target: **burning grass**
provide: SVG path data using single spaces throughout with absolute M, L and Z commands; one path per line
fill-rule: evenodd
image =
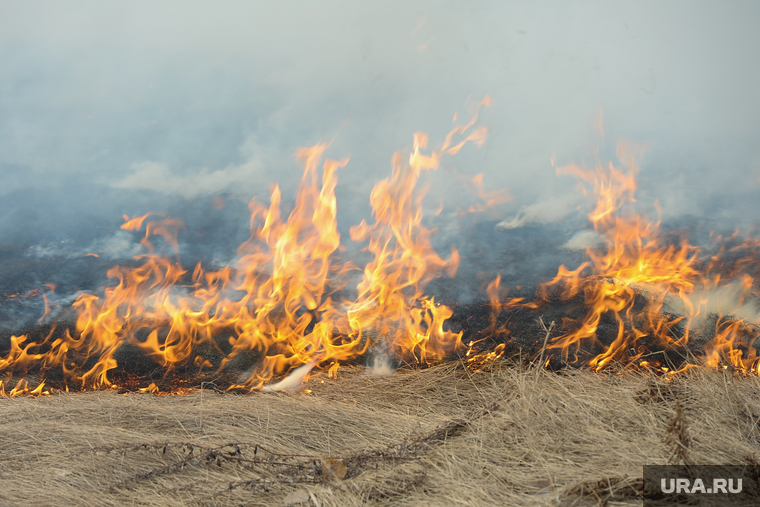
M 369 376 L 362 367 L 344 367 L 337 379 L 328 379 L 326 372 L 311 377 L 298 393 L 254 393 L 244 396 L 207 389 L 176 397 L 98 392 L 2 399 L 5 428 L 2 437 L 1 497 L 6 504 L 45 505 L 336 505 L 392 504 L 411 505 L 641 505 L 642 465 L 682 462 L 704 464 L 753 463 L 760 458 L 760 382 L 757 377 L 736 376 L 728 371 L 695 370 L 668 380 L 645 374 L 607 375 L 583 370 L 552 373 L 525 368 L 516 361 L 500 359 L 487 371 L 473 371 L 457 361 L 422 370 L 401 369 L 391 376 Z
M 237 262 L 216 271 L 182 266 L 177 235 L 185 223 L 157 212 L 126 219 L 122 229 L 144 234 L 133 263 L 109 268 L 110 284 L 95 292 L 84 292 L 55 320 L 48 292 L 42 292 L 46 310 L 33 333 L 10 336 L 0 349 L 0 396 L 31 395 L 71 389 L 97 392 L 3 399 L 7 427 L 3 435 L 2 499 L 10 504 L 145 505 L 356 505 L 369 503 L 498 505 L 637 504 L 642 500 L 642 464 L 745 463 L 757 470 L 760 413 L 757 297 L 760 292 L 760 241 L 738 235 L 716 238 L 708 249 L 690 244 L 686 235 L 668 233 L 633 206 L 640 152 L 620 144 L 621 167 L 558 167 L 558 173 L 574 175 L 595 206 L 588 217 L 601 243 L 586 250 L 586 261 L 574 268 L 560 265 L 553 280 L 537 280 L 535 293 L 517 297 L 498 274 L 482 288 L 488 298 L 467 306 L 443 300 L 425 288 L 445 276 L 454 280 L 461 258 L 455 247 L 444 258 L 432 247 L 434 230 L 422 222 L 424 187 L 416 188 L 422 173 L 438 169 L 442 157 L 456 154 L 465 143 L 483 144 L 485 128 L 475 128 L 477 112 L 468 124 L 455 127 L 440 146 L 428 151 L 426 134 L 415 134 L 412 154 L 394 156 L 391 176 L 377 183 L 370 196 L 373 218 L 350 227 L 350 240 L 365 247 L 367 261 L 362 270 L 342 256 L 345 251 L 337 226 L 336 171 L 349 162 L 326 159 L 320 176 L 318 168 L 327 144 L 298 151 L 305 168 L 293 210 L 284 218 L 279 187 L 272 186 L 269 203 L 251 200 L 250 238 L 237 249 Z M 426 368 L 377 377 L 356 365 L 371 358 Z M 298 393 L 278 393 L 289 374 L 285 382 Z M 518 361 L 503 358 L 519 351 Z
M 297 151 L 304 168 L 293 209 L 285 218 L 279 186 L 272 186 L 268 204 L 254 197 L 249 204 L 251 236 L 237 249 L 235 263 L 211 272 L 199 262 L 192 270 L 181 263 L 178 234 L 186 224 L 159 211 L 124 219 L 121 229 L 145 234 L 131 265 L 114 265 L 106 272 L 111 282 L 96 292 L 81 292 L 66 311 L 70 322 L 53 318 L 52 285 L 42 294 L 46 311 L 37 322 L 50 331 L 0 336 L 0 395 L 46 394 L 47 390 L 122 388 L 136 377 L 224 378 L 225 388 L 247 391 L 272 388 L 270 382 L 300 368 L 338 369 L 340 365 L 361 362 L 371 356 L 423 366 L 485 350 L 497 357 L 511 350 L 521 326 L 509 320 L 520 310 L 544 312 L 557 327 L 543 328 L 542 367 L 586 366 L 598 372 L 623 366 L 669 374 L 693 367 L 726 368 L 756 375 L 760 372 L 758 295 L 760 291 L 760 241 L 750 238 L 716 236 L 708 249 L 692 245 L 684 231 L 666 231 L 633 204 L 642 148 L 619 143 L 620 166 L 557 166 L 557 174 L 574 176 L 593 207 L 588 217 L 599 243 L 586 249 L 586 261 L 574 268 L 560 264 L 553 280 L 538 280 L 534 298 L 514 297 L 498 275 L 482 287 L 489 300 L 489 318 L 459 312 L 456 294 L 447 301 L 426 289 L 440 278 L 455 279 L 461 258 L 454 244 L 443 258 L 433 246 L 434 229 L 423 223 L 423 199 L 428 188 L 419 180 L 468 143 L 482 145 L 488 129 L 476 126 L 479 110 L 491 102 L 485 95 L 468 123 L 452 128 L 442 144 L 429 150 L 427 134 L 415 133 L 412 153 L 395 153 L 390 176 L 376 183 L 370 195 L 372 218 L 349 227 L 350 239 L 366 252 L 363 270 L 342 255 L 347 251 L 337 227 L 336 172 L 350 161 L 326 159 L 318 171 L 328 145 L 323 143 Z M 482 201 L 496 203 L 499 193 L 484 192 L 480 175 L 472 180 Z M 491 322 L 486 328 L 470 321 Z M 155 392 L 154 382 L 142 387 Z

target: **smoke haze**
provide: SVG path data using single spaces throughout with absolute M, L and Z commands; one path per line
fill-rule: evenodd
M 389 174 L 393 151 L 410 148 L 414 131 L 428 131 L 433 147 L 443 141 L 455 112 L 463 119 L 486 92 L 493 100 L 478 120 L 490 130 L 486 144 L 446 159 L 429 196 L 432 211 L 442 199 L 445 211 L 432 220 L 439 226 L 443 248 L 459 235 L 458 208 L 468 202 L 459 179 L 483 173 L 487 189 L 507 188 L 512 198 L 489 217 L 511 228 L 574 220 L 584 228 L 573 178 L 556 176 L 552 163 L 593 162 L 596 148 L 602 161 L 612 159 L 617 139 L 633 139 L 649 146 L 639 178 L 641 202 L 660 202 L 665 218 L 695 215 L 738 225 L 752 225 L 759 208 L 754 198 L 760 176 L 759 67 L 754 63 L 760 42 L 760 5 L 755 2 L 334 2 L 67 2 L 3 3 L 0 9 L 0 243 L 5 248 L 31 248 L 35 256 L 78 255 L 97 248 L 107 259 L 132 256 L 134 245 L 117 229 L 123 218 L 161 209 L 189 223 L 180 239 L 193 257 L 226 263 L 247 234 L 247 201 L 254 195 L 266 201 L 271 183 L 280 182 L 285 199 L 291 199 L 302 172 L 293 155 L 298 147 L 335 139 L 326 154 L 334 159 L 352 158 L 338 173 L 338 218 L 342 233 L 369 213 L 368 196 L 377 180 Z M 212 207 L 212 198 L 222 194 L 225 207 Z M 565 244 L 578 230 L 569 230 L 556 244 Z

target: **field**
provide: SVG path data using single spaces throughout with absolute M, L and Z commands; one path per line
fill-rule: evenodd
M 577 369 L 556 373 L 527 369 L 517 361 L 501 359 L 487 371 L 473 371 L 457 361 L 421 370 L 402 369 L 385 376 L 369 376 L 362 367 L 341 367 L 337 379 L 328 379 L 326 372 L 316 373 L 295 393 L 225 394 L 208 385 L 185 396 L 162 396 L 106 391 L 0 400 L 5 427 L 0 440 L 1 505 L 155 506 L 290 505 L 336 506 L 363 505 L 641 505 L 642 465 L 676 463 L 720 464 L 737 463 L 756 467 L 760 454 L 760 379 L 698 369 L 669 381 L 643 374 L 605 375 Z

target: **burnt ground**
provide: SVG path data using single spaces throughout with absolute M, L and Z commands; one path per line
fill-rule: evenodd
M 491 350 L 499 344 L 505 344 L 505 355 L 521 357 L 527 363 L 534 360 L 541 351 L 545 334 L 538 320 L 557 323 L 552 336 L 571 330 L 586 312 L 582 295 L 563 301 L 557 293 L 549 293 L 543 301 L 538 295 L 537 286 L 555 275 L 559 264 L 574 268 L 584 261 L 584 253 L 561 248 L 581 224 L 536 224 L 505 231 L 494 231 L 494 221 L 482 221 L 469 226 L 456 244 L 463 261 L 455 279 L 437 278 L 428 285 L 427 292 L 452 308 L 454 314 L 446 323 L 450 330 L 463 333 L 462 343 L 476 342 L 474 350 Z M 108 282 L 106 271 L 115 264 L 136 264 L 135 260 L 87 256 L 82 253 L 85 243 L 92 245 L 92 238 L 86 238 L 78 244 L 76 240 L 64 240 L 52 246 L 25 244 L 0 247 L 0 355 L 9 349 L 11 335 L 28 334 L 32 340 L 39 340 L 51 332 L 56 336 L 66 328 L 74 328 L 75 315 L 70 308 L 71 302 L 83 291 L 98 293 Z M 131 345 L 125 344 L 115 354 L 120 366 L 108 376 L 122 385 L 168 384 L 189 377 L 198 383 L 206 381 L 229 385 L 240 382 L 241 375 L 260 359 L 254 354 L 241 358 L 226 372 L 202 371 L 194 366 L 180 366 L 169 372 L 141 354 Z M 603 317 L 598 330 L 598 342 L 564 357 L 557 349 L 549 348 L 544 353 L 550 369 L 573 368 L 584 364 L 615 339 L 619 326 L 612 315 Z M 639 350 L 630 353 L 655 353 L 657 362 L 672 367 L 683 364 L 690 352 L 700 356 L 702 344 L 711 338 L 713 319 L 694 343 L 694 351 L 663 349 L 661 344 L 642 338 Z M 540 303 L 538 308 L 512 308 L 494 316 L 485 296 L 485 288 L 498 274 L 507 297 Z M 213 253 L 196 247 L 185 266 L 192 266 L 195 261 L 214 265 Z M 217 350 L 196 351 L 216 364 L 223 357 Z M 40 321 L 45 309 L 44 294 L 48 296 L 52 312 L 50 318 Z M 45 374 L 52 386 L 63 380 L 51 370 Z M 230 348 L 225 334 L 217 340 L 223 352 Z M 368 354 L 355 360 L 356 364 L 369 364 L 373 359 Z M 643 308 L 647 297 L 639 295 L 636 303 L 637 309 Z M 141 234 L 130 235 L 136 243 Z M 465 351 L 458 351 L 451 359 L 459 357 Z M 405 365 L 400 358 L 394 366 Z M 203 243 L 200 236 L 191 239 Z M 694 227 L 698 233 L 706 228 Z M 676 335 L 683 331 L 675 327 Z
M 473 352 L 493 350 L 498 344 L 504 344 L 504 355 L 528 367 L 535 362 L 542 351 L 546 333 L 539 322 L 539 316 L 547 326 L 552 322 L 557 323 L 551 337 L 573 329 L 586 313 L 582 295 L 565 301 L 549 293 L 549 300 L 537 300 L 539 308 L 512 308 L 495 315 L 488 303 L 481 302 L 453 305 L 453 315 L 447 322 L 447 327 L 454 332 L 462 331 L 462 342 L 466 345 L 474 341 Z M 225 370 L 200 369 L 192 364 L 178 365 L 168 370 L 142 354 L 131 344 L 125 343 L 114 354 L 119 366 L 109 373 L 109 379 L 129 391 L 153 384 L 163 391 L 184 386 L 214 385 L 222 389 L 244 381 L 249 370 L 261 359 L 255 352 L 238 356 Z M 583 348 L 566 355 L 551 346 L 542 352 L 550 370 L 575 369 L 582 366 L 599 353 L 617 337 L 618 324 L 613 315 L 605 315 L 599 325 L 596 343 L 586 343 Z M 630 354 L 642 353 L 648 355 L 650 360 L 672 368 L 677 368 L 703 354 L 701 346 L 709 337 L 694 342 L 690 349 L 666 347 L 653 339 L 640 338 L 635 351 L 631 349 Z M 217 365 L 231 349 L 226 338 L 234 333 L 231 329 L 228 333 L 220 333 L 217 342 L 222 353 L 209 347 L 195 350 L 191 356 L 199 354 Z M 42 371 L 15 372 L 14 379 L 45 377 L 47 386 L 62 389 L 66 386 L 61 370 Z M 32 337 L 43 337 L 51 333 L 56 337 L 68 324 L 72 329 L 74 322 L 66 316 L 61 322 L 32 326 L 25 331 Z M 145 339 L 153 328 L 168 330 L 154 323 L 146 323 L 146 328 L 138 332 L 137 339 Z M 348 364 L 369 365 L 373 360 L 371 351 Z M 392 366 L 416 369 L 421 365 L 412 364 L 398 357 Z M 464 359 L 465 349 L 453 352 L 449 360 Z M 636 310 L 642 309 L 648 300 L 640 294 L 636 302 Z M 86 369 L 94 363 L 94 358 L 80 365 Z M 708 322 L 706 330 L 714 329 L 714 320 Z M 676 325 L 673 332 L 679 334 L 684 331 Z M 13 385 L 12 378 L 7 377 L 6 385 Z M 623 363 L 630 358 L 625 356 L 618 359 Z

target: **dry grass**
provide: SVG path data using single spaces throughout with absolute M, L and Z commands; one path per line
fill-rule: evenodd
M 4 426 L 0 442 L 1 505 L 69 505 L 92 506 L 155 505 L 304 505 L 337 506 L 375 504 L 430 505 L 640 505 L 642 465 L 684 461 L 701 464 L 741 463 L 760 458 L 760 379 L 734 378 L 703 371 L 668 383 L 648 376 L 607 376 L 584 372 L 556 374 L 521 370 L 504 362 L 496 365 L 491 372 L 472 372 L 455 363 L 415 372 L 402 370 L 386 377 L 369 377 L 360 369 L 341 369 L 338 381 L 316 376 L 308 382 L 312 393 L 232 395 L 206 390 L 185 396 L 173 397 L 102 392 L 0 400 Z

